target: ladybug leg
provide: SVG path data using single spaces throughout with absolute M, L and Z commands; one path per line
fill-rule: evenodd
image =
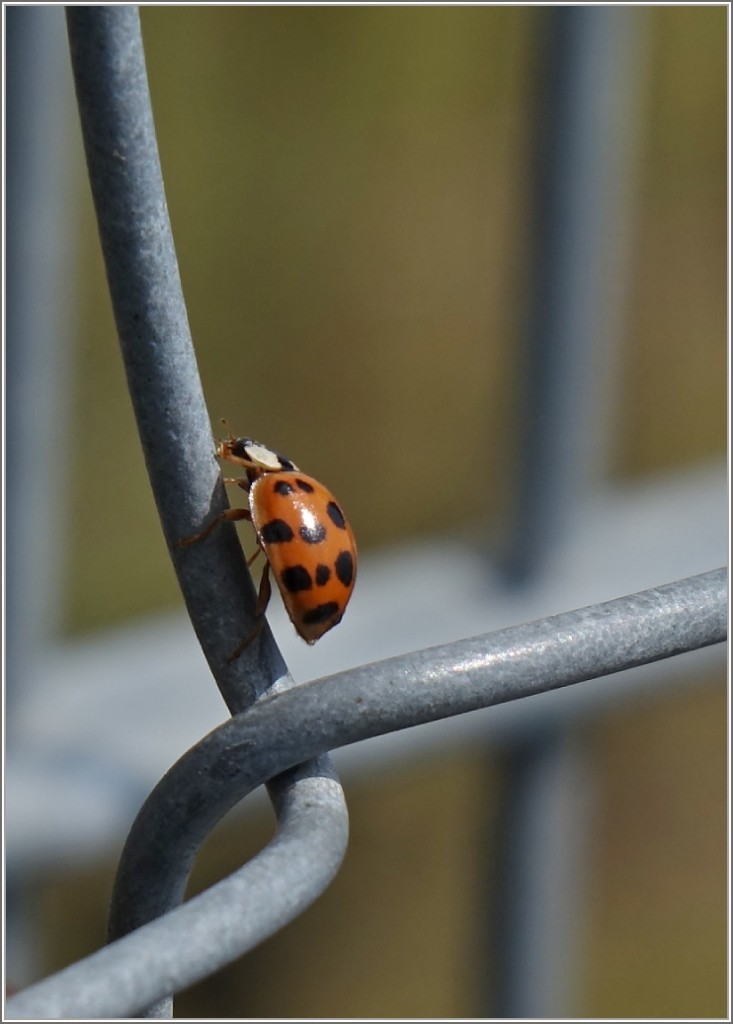
M 202 530 L 197 533 L 181 539 L 175 543 L 175 547 L 187 547 L 204 539 L 212 533 L 215 528 L 225 521 L 251 520 L 251 514 L 249 510 L 245 508 L 231 508 L 224 511 Z
M 262 548 L 258 546 L 253 554 L 247 561 L 247 568 L 251 567 L 254 562 L 261 552 Z
M 256 614 L 255 623 L 251 631 L 232 653 L 227 657 L 229 662 L 236 660 L 260 633 L 265 621 L 265 612 L 271 596 L 271 587 L 269 571 L 271 566 L 266 562 L 261 577 L 256 607 Z M 250 561 L 254 560 L 260 549 L 258 550 Z
M 235 484 L 248 493 L 251 485 L 249 480 L 245 477 L 237 478 L 228 478 L 224 477 L 222 481 L 226 484 Z
M 266 561 L 261 577 L 256 608 L 256 615 L 259 619 L 263 618 L 271 596 L 270 569 L 270 564 Z

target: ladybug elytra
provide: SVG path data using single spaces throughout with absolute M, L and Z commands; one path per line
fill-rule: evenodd
M 243 467 L 245 477 L 225 478 L 225 482 L 236 484 L 248 493 L 249 508 L 228 508 L 202 531 L 179 542 L 179 546 L 187 546 L 203 539 L 223 521 L 250 520 L 255 530 L 258 546 L 248 565 L 263 551 L 266 558 L 258 593 L 255 627 L 230 657 L 235 659 L 255 637 L 261 628 L 271 594 L 270 571 L 274 574 L 286 610 L 297 632 L 308 644 L 312 644 L 340 622 L 352 593 L 356 575 L 356 546 L 353 532 L 339 504 L 331 493 L 315 479 L 302 473 L 295 464 L 284 456 L 248 437 L 231 436 L 217 443 L 216 457 Z

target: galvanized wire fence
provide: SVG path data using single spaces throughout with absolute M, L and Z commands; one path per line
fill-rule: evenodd
M 314 760 L 321 751 L 385 733 L 547 691 L 720 642 L 726 638 L 726 571 L 721 569 L 635 595 L 468 640 L 408 654 L 267 695 L 205 737 L 166 774 L 143 807 L 129 835 L 117 874 L 111 921 L 112 944 L 10 1000 L 7 1010 L 14 1017 L 91 1017 L 139 1015 L 145 1007 L 230 962 L 293 918 L 321 892 L 338 868 L 347 838 L 346 814 L 339 784 L 325 765 Z M 279 831 L 271 844 L 233 875 L 181 905 L 189 869 L 204 839 L 224 813 L 254 788 L 271 779 Z M 164 1015 L 159 1008 L 146 1015 Z
M 12 1018 L 133 1016 L 170 1016 L 172 994 L 235 959 L 294 918 L 323 891 L 338 870 L 346 847 L 348 828 L 345 799 L 326 752 L 350 743 L 591 679 L 725 640 L 727 577 L 723 569 L 606 603 L 460 642 L 403 655 L 295 687 L 267 626 L 238 660 L 228 661 L 233 637 L 245 636 L 253 622 L 256 595 L 232 526 L 222 527 L 205 546 L 177 549 L 174 544 L 227 507 L 186 315 L 162 183 L 136 7 L 71 7 L 66 15 L 88 167 L 119 337 L 146 462 L 163 529 L 193 626 L 232 718 L 200 741 L 166 774 L 145 803 L 126 841 L 113 893 L 108 946 L 7 1001 L 6 1012 Z M 267 786 L 278 818 L 277 836 L 260 854 L 229 877 L 184 904 L 183 897 L 191 866 L 204 840 L 226 811 L 261 783 Z

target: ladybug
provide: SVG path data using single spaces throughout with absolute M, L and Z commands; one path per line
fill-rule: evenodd
M 311 645 L 341 621 L 353 590 L 356 574 L 356 547 L 354 535 L 340 505 L 329 491 L 315 479 L 304 474 L 288 458 L 251 438 L 231 436 L 217 443 L 216 456 L 246 469 L 244 477 L 224 478 L 226 483 L 234 483 L 248 493 L 249 508 L 228 508 L 200 532 L 179 542 L 179 546 L 187 546 L 206 538 L 222 521 L 250 520 L 255 530 L 258 546 L 248 565 L 263 551 L 266 557 L 257 599 L 255 627 L 230 657 L 232 661 L 249 645 L 261 629 L 271 593 L 270 572 L 274 575 L 289 617 L 300 637 Z

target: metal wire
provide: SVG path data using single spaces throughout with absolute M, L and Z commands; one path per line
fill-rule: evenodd
M 627 283 L 630 201 L 636 145 L 645 18 L 643 7 L 553 5 L 536 12 L 539 41 L 533 111 L 528 227 L 532 234 L 521 366 L 523 366 L 519 448 L 516 461 L 517 491 L 505 546 L 497 561 L 510 585 L 523 584 L 542 570 L 557 540 L 572 531 L 577 513 L 609 469 L 612 414 L 620 379 L 616 364 L 624 310 L 628 309 Z
M 72 63 L 90 179 L 118 334 L 146 463 L 161 522 L 192 622 L 226 703 L 232 711 L 241 710 L 287 671 L 267 630 L 237 662 L 227 662 L 234 637 L 246 635 L 252 624 L 256 597 L 233 529 L 221 528 L 206 543 L 181 550 L 174 543 L 201 528 L 203 523 L 226 507 L 226 497 L 214 456 L 214 445 L 191 338 L 167 210 L 148 89 L 137 7 L 67 7 L 67 21 Z
M 535 21 L 534 83 L 528 121 L 528 213 L 527 289 L 519 335 L 521 371 L 514 500 L 496 562 L 508 590 L 536 588 L 563 542 L 574 536 L 607 477 L 618 432 L 612 412 L 622 406 L 619 365 L 625 316 L 629 308 L 634 171 L 637 160 L 645 50 L 645 12 L 625 6 L 558 6 L 540 8 Z M 569 1006 L 587 902 L 581 897 L 583 852 L 588 850 L 589 815 L 578 811 L 577 792 L 593 775 L 593 756 L 581 766 L 581 748 L 566 718 L 559 715 L 553 725 L 523 734 L 505 756 L 500 817 L 493 822 L 496 847 L 489 906 L 476 911 L 477 920 L 491 922 L 483 955 L 492 965 L 483 1010 L 486 1016 L 512 1018 L 565 1015 Z M 561 828 L 557 822 L 571 801 L 573 810 Z M 498 892 L 500 914 L 494 917 Z
M 233 638 L 246 636 L 254 622 L 255 594 L 233 527 L 222 527 L 206 543 L 185 549 L 175 548 L 176 541 L 199 530 L 203 523 L 226 507 L 226 497 L 213 453 L 213 441 L 190 333 L 165 198 L 149 94 L 137 7 L 72 7 L 67 8 L 67 26 L 85 149 L 117 329 L 146 463 L 162 526 L 191 620 L 222 696 L 232 714 L 245 709 L 275 681 L 286 687 L 290 683 L 285 664 L 267 626 L 239 659 L 229 662 Z M 326 758 L 306 769 L 307 783 L 300 798 L 297 778 L 288 780 L 288 798 L 313 818 L 316 808 L 311 798 L 316 779 L 323 777 L 324 792 L 332 802 L 335 776 Z M 347 811 L 342 799 L 339 824 L 328 818 L 310 825 L 323 838 L 323 827 L 332 824 L 332 862 L 341 858 L 345 845 Z M 305 877 L 311 873 L 313 899 L 327 883 L 319 860 L 296 848 L 292 855 Z M 282 805 L 279 781 L 268 783 L 276 808 Z M 149 1016 L 170 1015 L 171 1006 L 151 1007 Z M 280 834 L 280 846 L 288 841 L 289 831 Z
M 171 1015 L 169 995 L 233 960 L 293 919 L 326 887 L 341 863 L 348 833 L 344 798 L 325 752 L 349 743 L 580 682 L 722 641 L 726 634 L 726 573 L 723 569 L 618 600 L 454 644 L 416 652 L 294 687 L 268 629 L 234 664 L 227 661 L 233 636 L 243 636 L 253 621 L 254 592 L 232 529 L 222 528 L 203 545 L 181 551 L 173 545 L 226 506 L 187 322 L 164 196 L 148 94 L 137 9 L 72 6 L 67 13 L 72 58 L 89 169 L 119 336 L 154 495 L 191 618 L 217 683 L 234 717 L 205 737 L 171 768 L 146 801 L 128 836 L 115 883 L 108 946 L 7 1001 L 6 1016 L 16 1018 Z M 255 787 L 267 783 L 279 821 L 276 837 L 256 858 L 194 899 L 182 904 L 187 878 L 199 848 L 221 816 Z
M 630 596 L 464 641 L 389 659 L 262 697 L 254 706 L 215 729 L 174 765 L 150 795 L 133 826 L 122 857 L 115 888 L 113 915 L 122 929 L 138 928 L 113 944 L 14 997 L 5 1008 L 13 1018 L 130 1015 L 169 992 L 189 984 L 246 951 L 302 909 L 302 892 L 296 888 L 289 907 L 283 887 L 270 888 L 271 876 L 261 877 L 257 860 L 180 907 L 185 876 L 201 841 L 224 813 L 252 789 L 292 765 L 348 743 L 592 679 L 723 641 L 726 637 L 727 571 L 720 569 Z M 291 880 L 294 866 L 287 855 L 276 866 Z

